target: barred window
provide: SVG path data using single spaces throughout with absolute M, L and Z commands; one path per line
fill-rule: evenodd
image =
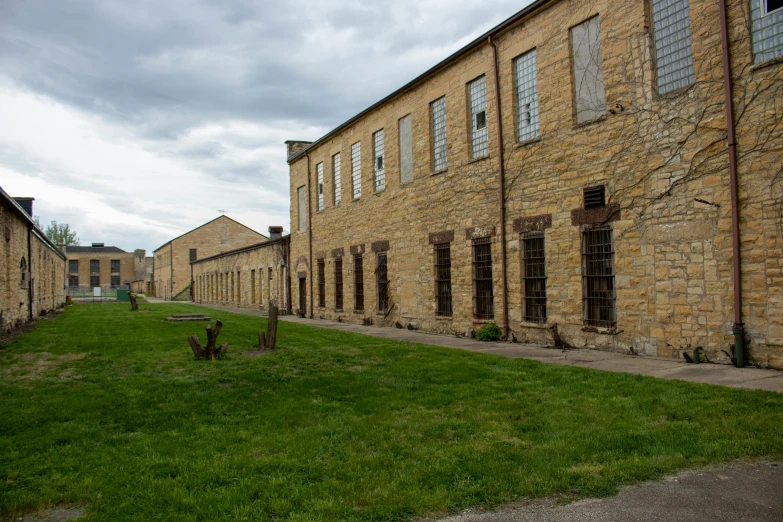
M 384 312 L 388 311 L 389 305 L 389 282 L 388 277 L 387 254 L 386 252 L 377 253 L 376 263 L 377 261 L 376 270 L 377 296 L 377 305 L 378 311 Z
M 298 188 L 297 192 L 298 196 L 299 231 L 303 233 L 306 229 L 306 198 L 305 187 L 303 186 Z
M 323 162 L 321 162 L 316 165 L 317 185 L 317 210 L 320 211 L 324 209 L 324 175 Z
M 250 289 L 251 303 L 255 303 L 256 301 L 256 280 L 255 276 L 256 272 L 254 268 L 250 272 Z
M 449 243 L 435 245 L 434 250 L 435 257 L 436 309 L 436 315 L 447 317 L 452 317 L 452 296 L 451 273 L 450 244 Z
M 385 176 L 384 153 L 384 131 L 381 129 L 373 134 L 373 146 L 374 184 L 376 192 L 385 189 Z
M 479 319 L 494 319 L 492 263 L 491 237 L 473 239 L 472 249 L 473 251 L 473 288 L 474 316 Z
M 354 258 L 354 311 L 362 311 L 364 308 L 363 276 L 363 259 L 361 255 L 356 255 Z
M 340 153 L 336 153 L 332 158 L 333 174 L 333 196 L 334 206 L 339 208 L 341 201 L 341 160 Z
M 335 309 L 340 312 L 343 308 L 343 267 L 342 258 L 336 258 L 334 261 L 335 294 Z
M 90 272 L 93 273 L 98 273 L 100 270 L 100 260 L 90 260 Z
M 655 45 L 657 84 L 659 93 L 664 94 L 695 83 L 690 22 L 690 0 L 651 0 L 653 31 Z
M 783 2 L 779 0 L 751 0 L 751 22 L 752 46 L 755 63 L 759 63 L 783 56 Z
M 486 94 L 485 77 L 483 76 L 468 84 L 469 101 L 471 116 L 471 156 L 473 159 L 488 156 L 488 135 L 486 111 Z
M 600 118 L 605 114 L 606 106 L 602 67 L 602 58 L 600 40 L 600 28 L 599 17 L 596 16 L 571 29 L 572 56 L 576 120 L 577 124 L 588 122 Z
M 583 274 L 583 301 L 585 326 L 612 328 L 616 326 L 615 299 L 614 251 L 612 230 L 610 226 L 604 225 L 584 228 L 582 240 Z
M 412 181 L 413 177 L 412 139 L 412 120 L 410 114 L 399 120 L 400 173 L 400 182 L 404 183 Z
M 353 199 L 359 199 L 361 196 L 361 143 L 357 142 L 351 146 L 351 157 L 352 179 L 352 193 Z
M 546 274 L 544 240 L 544 232 L 534 232 L 522 235 L 521 242 L 522 264 L 524 305 L 523 314 L 524 321 L 536 323 L 545 323 L 547 319 L 546 298 Z
M 317 259 L 318 279 L 318 306 L 323 308 L 325 305 L 325 259 Z
M 430 106 L 432 123 L 433 170 L 437 172 L 447 169 L 447 151 L 446 128 L 446 100 L 445 96 L 433 101 Z
M 110 260 L 110 270 L 113 274 L 114 273 L 120 272 L 120 260 Z
M 514 66 L 517 95 L 517 129 L 518 141 L 523 142 L 534 138 L 539 135 L 540 126 L 538 108 L 537 61 L 536 50 L 534 49 L 514 60 Z
M 78 273 L 79 267 L 78 269 L 78 264 L 79 264 L 78 260 L 69 260 L 69 273 Z

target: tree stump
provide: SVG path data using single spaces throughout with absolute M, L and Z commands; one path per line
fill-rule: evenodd
M 129 293 L 129 297 L 130 299 L 132 312 L 136 312 L 139 310 L 137 301 L 138 295 L 134 293 Z
M 222 343 L 219 347 L 215 347 L 217 339 L 223 325 L 222 321 L 217 320 L 214 330 L 211 324 L 207 326 L 206 330 L 207 336 L 207 344 L 205 348 L 201 346 L 198 336 L 194 334 L 187 338 L 196 359 L 203 358 L 209 360 L 214 360 L 227 351 L 228 346 L 227 342 Z
M 277 306 L 270 302 L 269 307 L 268 325 L 267 332 L 259 331 L 258 335 L 259 341 L 259 349 L 262 351 L 270 350 L 271 351 L 275 350 L 276 346 L 276 335 L 279 310 Z

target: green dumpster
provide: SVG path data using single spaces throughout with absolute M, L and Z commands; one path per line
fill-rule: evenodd
M 121 289 L 117 289 L 116 292 L 116 298 L 118 302 L 130 302 L 129 291 L 130 290 Z

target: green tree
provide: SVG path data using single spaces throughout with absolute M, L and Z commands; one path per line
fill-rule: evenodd
M 44 231 L 47 237 L 53 242 L 58 245 L 64 245 L 69 246 L 74 245 L 78 245 L 79 241 L 77 233 L 70 228 L 69 224 L 65 223 L 58 223 L 53 220 L 50 225 L 47 225 Z

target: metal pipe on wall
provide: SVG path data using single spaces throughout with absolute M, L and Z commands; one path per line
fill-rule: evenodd
M 309 151 L 306 151 L 307 165 L 307 202 L 305 206 L 305 210 L 307 214 L 307 223 L 309 246 L 309 266 L 308 271 L 310 276 L 309 293 L 310 317 L 313 318 L 313 266 L 312 259 L 313 255 L 312 250 L 312 224 L 311 220 L 312 216 L 311 207 L 311 160 L 309 155 Z M 302 312 L 307 314 L 307 309 Z

